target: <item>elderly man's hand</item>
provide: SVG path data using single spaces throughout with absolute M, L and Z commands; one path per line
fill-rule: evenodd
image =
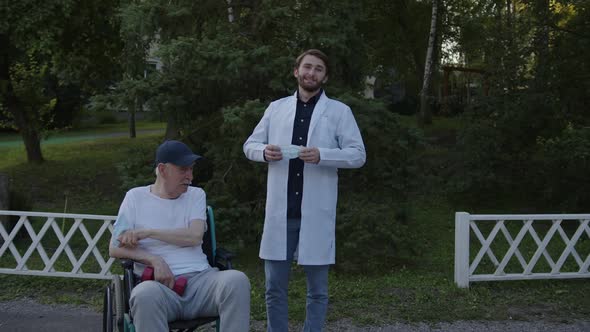
M 121 234 L 118 238 L 120 242 L 120 247 L 134 248 L 138 245 L 140 240 L 145 238 L 149 236 L 146 230 L 127 230 Z
M 275 145 L 269 144 L 265 147 L 264 151 L 264 155 L 266 160 L 270 162 L 271 161 L 278 161 L 283 159 L 282 153 L 280 147 Z
M 318 164 L 320 160 L 320 152 L 318 148 L 316 147 L 313 147 L 309 148 L 302 148 L 299 153 L 299 158 L 305 162 L 305 163 L 309 163 Z
M 173 274 L 168 265 L 162 258 L 158 257 L 157 259 L 153 259 L 151 263 L 154 269 L 154 280 L 159 282 L 171 289 L 174 287 L 175 282 L 175 278 Z

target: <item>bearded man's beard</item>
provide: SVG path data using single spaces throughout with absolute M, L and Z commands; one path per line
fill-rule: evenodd
M 315 92 L 319 90 L 322 86 L 322 82 L 314 82 L 310 84 L 305 82 L 303 77 L 298 77 L 298 82 L 300 87 L 304 90 L 308 92 Z

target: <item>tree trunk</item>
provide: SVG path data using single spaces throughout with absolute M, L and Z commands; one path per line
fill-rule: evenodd
M 9 61 L 10 57 L 10 41 L 7 34 L 0 34 L 0 42 L 3 46 L 0 52 L 0 82 L 5 82 L 5 88 L 3 97 L 6 110 L 13 116 L 15 125 L 21 134 L 27 153 L 27 159 L 29 163 L 40 163 L 44 161 L 41 149 L 39 131 L 35 127 L 34 122 L 27 118 L 25 110 L 21 109 L 17 98 L 13 91 L 9 73 L 10 65 Z
M 536 66 L 536 70 L 534 80 L 534 86 L 538 91 L 542 91 L 546 90 L 548 86 L 547 84 L 549 77 L 550 66 L 549 61 L 549 47 L 550 43 L 549 26 L 551 13 L 549 0 L 539 0 L 535 2 L 535 15 L 537 16 L 538 24 L 534 46 L 537 59 Z
M 40 163 L 44 162 L 44 158 L 42 154 L 40 143 L 40 136 L 38 132 L 33 128 L 20 128 L 21 133 L 25 146 L 27 154 L 27 159 L 29 163 Z
M 10 210 L 9 182 L 9 178 L 7 174 L 0 173 L 0 210 Z M 9 222 L 9 216 L 0 216 L 0 222 L 6 231 L 9 233 L 12 226 Z M 0 244 L 4 244 L 1 238 L 0 240 Z
M 40 136 L 39 131 L 35 127 L 34 122 L 27 118 L 25 111 L 20 109 L 17 98 L 12 92 L 12 86 L 8 80 L 6 99 L 5 104 L 8 111 L 14 118 L 14 122 L 22 137 L 26 150 L 28 163 L 42 163 L 44 160 L 40 144 Z
M 129 137 L 131 138 L 135 138 L 136 136 L 136 126 L 135 111 L 131 111 L 128 115 L 129 127 Z
M 173 139 L 177 139 L 179 136 L 179 131 L 178 124 L 175 113 L 169 110 L 167 113 L 168 113 L 166 130 L 165 135 L 165 139 L 168 140 Z
M 137 100 L 136 98 L 134 102 L 129 104 L 128 111 L 128 117 L 129 133 L 129 137 L 131 138 L 135 138 L 136 136 L 136 110 Z
M 515 58 L 515 33 L 513 21 L 513 9 L 512 0 L 506 0 L 506 27 L 501 27 L 507 42 L 505 43 L 504 54 L 505 52 L 503 63 L 509 63 L 510 69 L 503 68 L 505 72 L 510 72 L 514 71 L 513 66 L 517 62 Z M 509 75 L 506 81 L 508 91 L 516 91 L 518 88 L 518 83 L 515 75 Z
M 427 51 L 425 63 L 424 76 L 422 90 L 420 94 L 420 110 L 418 116 L 418 120 L 419 124 L 428 124 L 432 123 L 432 115 L 430 102 L 432 98 L 431 93 L 432 78 L 435 65 L 435 53 L 438 19 L 438 14 L 439 0 L 432 0 L 432 14 L 430 31 Z
M 226 0 L 227 4 L 228 21 L 229 23 L 233 23 L 234 21 L 234 13 L 232 5 L 232 0 Z

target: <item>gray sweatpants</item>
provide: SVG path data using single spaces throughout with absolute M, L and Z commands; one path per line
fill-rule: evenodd
M 220 330 L 235 332 L 249 330 L 250 309 L 250 284 L 246 275 L 240 271 L 234 270 L 220 271 L 216 268 L 211 268 L 204 271 L 185 275 L 188 280 L 184 295 L 180 297 L 171 289 L 156 281 L 143 281 L 133 289 L 130 299 L 130 309 L 137 332 L 144 332 L 153 331 L 157 332 L 168 331 L 168 326 L 167 322 L 177 320 L 188 320 L 200 316 L 220 316 Z

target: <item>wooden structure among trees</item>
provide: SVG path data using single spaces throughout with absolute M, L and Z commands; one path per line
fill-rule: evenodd
M 487 74 L 485 70 L 475 68 L 463 67 L 459 65 L 442 65 L 441 68 L 443 72 L 442 89 L 442 93 L 440 101 L 441 105 L 441 113 L 446 114 L 453 113 L 449 105 L 455 102 L 463 104 L 470 104 L 473 94 L 471 90 L 471 84 L 477 81 L 481 81 L 481 94 L 488 97 L 489 87 L 487 79 Z M 466 73 L 461 83 L 453 82 L 451 74 L 454 72 Z M 451 96 L 457 96 L 457 100 L 452 102 Z M 472 74 L 479 76 L 474 79 Z

